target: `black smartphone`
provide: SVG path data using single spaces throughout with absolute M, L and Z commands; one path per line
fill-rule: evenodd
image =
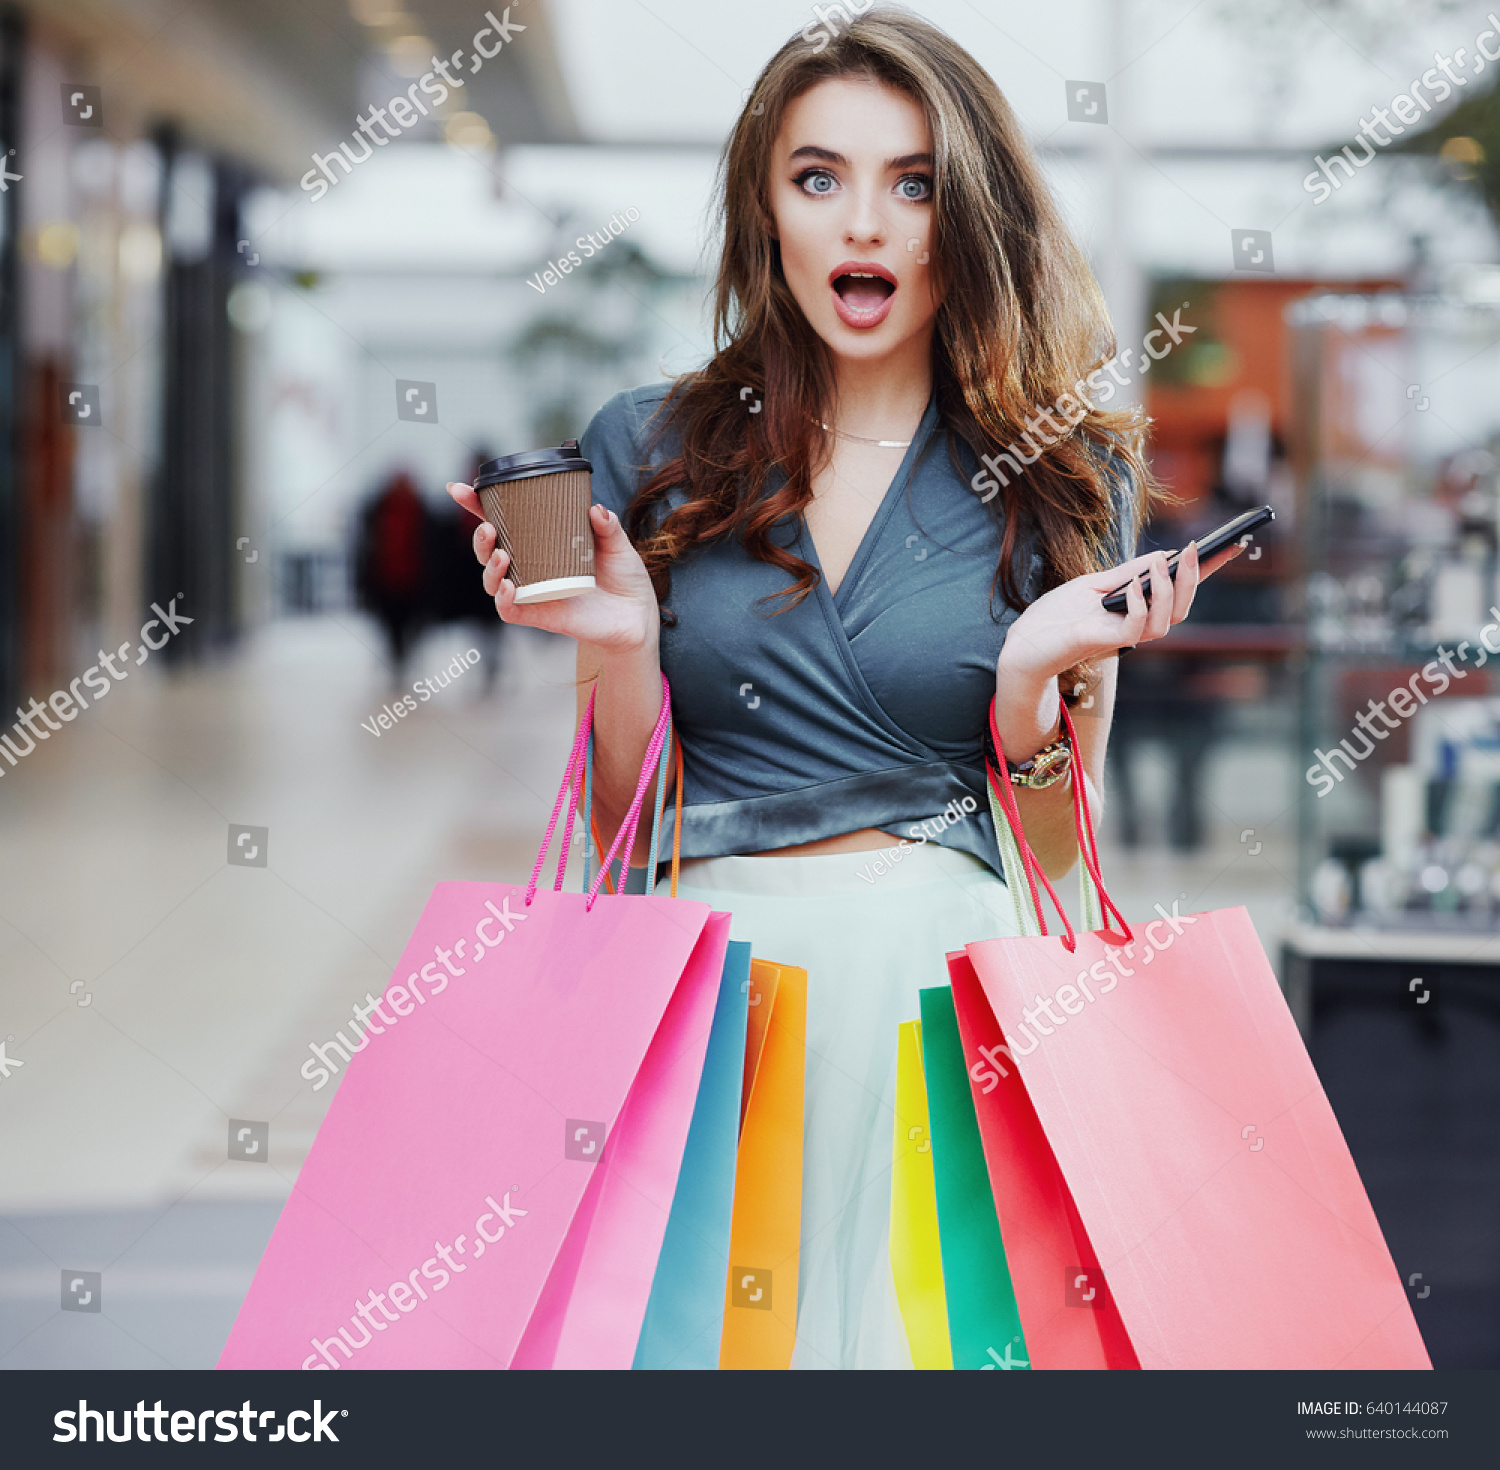
M 1266 505 L 1238 516 L 1196 542 L 1200 561 L 1205 561 L 1275 519 L 1273 507 Z M 1127 609 L 1126 591 L 1127 583 L 1105 597 L 1102 604 L 1105 610 L 1123 614 Z M 1174 581 L 1181 551 L 1173 553 L 1169 559 L 1169 575 Z M 1148 606 L 1151 599 L 1150 582 L 1143 580 L 1142 586 Z

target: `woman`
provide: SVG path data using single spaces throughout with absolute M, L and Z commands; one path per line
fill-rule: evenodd
M 675 383 L 619 394 L 596 415 L 581 444 L 593 467 L 597 590 L 569 601 L 518 608 L 492 526 L 479 526 L 474 546 L 501 617 L 577 638 L 580 701 L 596 692 L 595 809 L 609 840 L 633 793 L 667 673 L 684 754 L 683 893 L 728 911 L 757 954 L 808 970 L 807 1098 L 796 1367 L 910 1366 L 887 1256 L 896 1025 L 919 1014 L 918 989 L 946 983 L 945 950 L 1016 931 L 986 807 L 981 741 L 992 697 L 1006 756 L 1022 764 L 1059 740 L 1059 690 L 1078 697 L 1078 745 L 1065 778 L 1016 788 L 1027 837 L 1049 875 L 1075 862 L 1070 779 L 1101 783 L 1118 648 L 1162 636 L 1187 614 L 1200 571 L 1190 548 L 1173 587 L 1163 555 L 1127 561 L 1146 485 L 1137 420 L 1088 405 L 1080 382 L 1114 353 L 1104 305 L 998 89 L 972 58 L 937 29 L 904 13 L 873 11 L 818 47 L 797 36 L 767 64 L 729 141 L 720 174 L 724 229 L 713 360 Z M 1129 581 L 1127 613 L 1104 612 L 1100 596 Z M 480 513 L 472 490 L 452 486 L 459 502 Z

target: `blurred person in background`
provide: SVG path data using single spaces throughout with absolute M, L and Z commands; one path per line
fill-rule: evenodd
M 431 514 L 408 472 L 403 469 L 393 472 L 382 487 L 362 509 L 358 519 L 355 554 L 355 582 L 358 604 L 377 618 L 385 634 L 393 689 L 403 687 L 411 648 L 429 617 L 433 570 Z
M 495 615 L 494 602 L 472 575 L 473 536 L 479 517 L 447 498 L 430 510 L 427 604 L 433 623 L 459 623 L 481 652 L 481 698 L 493 692 L 498 675 L 501 638 L 505 625 Z M 494 456 L 490 448 L 478 447 L 470 455 L 470 484 L 481 465 Z

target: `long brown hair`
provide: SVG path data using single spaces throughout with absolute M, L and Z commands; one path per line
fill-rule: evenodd
M 934 150 L 932 261 L 938 275 L 933 368 L 938 410 L 956 467 L 955 440 L 981 456 L 1024 441 L 1025 423 L 1114 355 L 1114 342 L 1102 295 L 1060 216 L 1008 104 L 989 75 L 946 34 L 908 12 L 880 9 L 853 20 L 829 40 L 826 27 L 811 41 L 796 35 L 765 65 L 720 159 L 717 197 L 724 232 L 715 296 L 715 355 L 705 367 L 676 380 L 658 419 L 658 439 L 673 427 L 679 444 L 633 500 L 626 524 L 665 605 L 672 565 L 702 544 L 735 534 L 753 556 L 788 572 L 783 611 L 813 590 L 818 571 L 770 538 L 775 523 L 807 506 L 827 443 L 814 424 L 828 413 L 834 383 L 827 349 L 806 320 L 784 278 L 769 204 L 772 150 L 789 103 L 825 78 L 870 76 L 912 97 L 924 110 Z M 1021 536 L 1032 531 L 1044 558 L 1046 587 L 1110 564 L 1122 459 L 1130 474 L 1138 518 L 1151 482 L 1141 455 L 1143 424 L 1134 412 L 1102 411 L 1082 397 L 1080 422 L 1005 486 L 991 508 L 1004 518 L 997 582 L 1007 602 L 1026 605 L 1016 567 Z M 785 472 L 785 483 L 768 496 L 763 493 L 773 467 Z M 668 510 L 668 493 L 683 487 L 687 501 Z M 746 389 L 761 400 L 761 411 L 749 414 Z

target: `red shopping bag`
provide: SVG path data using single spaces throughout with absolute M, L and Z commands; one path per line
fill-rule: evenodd
M 603 869 L 587 895 L 560 892 L 582 773 L 593 703 L 583 719 L 531 884 L 439 883 L 388 988 L 380 1015 L 360 1041 L 258 1269 L 220 1361 L 221 1368 L 630 1367 L 682 1159 L 725 956 L 729 920 L 700 903 L 658 896 L 614 896 L 595 902 Z M 634 802 L 615 844 L 628 855 L 648 785 L 667 736 L 669 696 L 663 680 L 663 705 Z M 569 809 L 553 892 L 537 892 L 537 882 L 565 799 Z
M 1023 875 L 1012 891 L 1033 909 L 1039 934 L 973 943 L 951 964 L 965 1050 L 1022 1321 L 1034 1368 L 1140 1365 L 1145 1368 L 1428 1368 L 1430 1364 L 1402 1285 L 1340 1130 L 1244 908 L 1183 916 L 1174 907 L 1133 934 L 1104 892 L 1083 782 L 1074 780 L 1075 818 L 1085 876 L 1119 927 L 1081 935 L 1047 936 L 1036 885 L 1051 891 L 1024 839 L 1010 784 L 990 769 L 1001 841 L 1013 841 Z M 998 768 L 1005 767 L 991 714 Z
M 1014 1061 L 1005 1055 L 1005 1040 L 965 950 L 946 956 L 965 1059 L 973 1058 L 969 1072 L 984 1153 L 1032 1369 L 1067 1368 L 1136 1368 L 1140 1366 L 1113 1301 L 1098 1289 L 1099 1261 Z

